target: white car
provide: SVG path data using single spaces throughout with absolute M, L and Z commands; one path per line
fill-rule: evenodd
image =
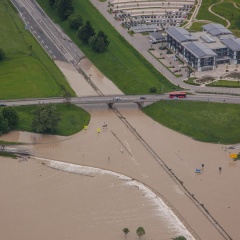
M 121 100 L 123 99 L 120 97 L 115 97 L 115 99 L 116 101 Z

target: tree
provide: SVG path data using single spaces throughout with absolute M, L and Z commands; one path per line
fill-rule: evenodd
M 100 30 L 95 38 L 95 40 L 91 43 L 94 50 L 98 52 L 104 52 L 109 44 L 110 43 L 107 38 L 107 37 L 104 32 L 101 31 Z
M 72 0 L 57 0 L 55 4 L 56 10 L 56 11 L 58 15 L 61 19 L 62 20 L 66 20 L 68 17 L 69 16 L 74 12 L 74 9 L 72 4 Z
M 138 235 L 139 239 L 144 235 L 145 235 L 145 231 L 143 227 L 139 227 L 136 231 L 137 235 Z
M 19 117 L 17 112 L 14 108 L 10 107 L 4 107 L 2 111 L 2 114 L 5 119 L 7 119 L 9 128 L 10 130 L 14 129 L 17 125 L 19 120 Z
M 3 58 L 4 60 L 5 54 L 2 48 L 0 48 L 0 62 Z
M 8 125 L 8 120 L 6 118 L 5 119 L 1 113 L 0 115 L 0 135 L 4 133 L 7 133 L 10 129 Z
M 33 116 L 32 126 L 35 131 L 41 133 L 50 133 L 55 132 L 61 119 L 60 117 L 60 113 L 57 111 L 56 107 L 57 106 L 52 104 L 48 104 L 39 107 L 34 111 Z
M 78 13 L 75 13 L 71 14 L 68 18 L 69 24 L 72 29 L 74 29 L 78 30 L 80 26 L 81 27 L 83 24 L 83 20 L 80 14 Z
M 79 28 L 78 33 L 79 40 L 80 38 L 83 42 L 83 43 L 87 44 L 90 38 L 90 37 L 95 35 L 95 32 L 90 22 L 91 21 L 86 21 L 85 25 L 83 25 L 83 26 Z
M 52 8 L 54 6 L 55 2 L 55 0 L 49 0 L 49 4 Z
M 67 91 L 65 90 L 63 94 L 63 96 L 65 100 L 66 103 L 69 104 L 71 103 L 71 94 Z
M 125 239 L 127 235 L 129 232 L 130 232 L 128 228 L 124 228 L 123 231 L 125 235 Z

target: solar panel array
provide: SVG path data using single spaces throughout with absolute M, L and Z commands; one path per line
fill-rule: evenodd
M 227 38 L 229 39 L 222 39 L 221 42 L 233 51 L 240 51 L 240 38 L 235 39 L 231 38 Z
M 232 34 L 232 32 L 230 31 L 222 25 L 220 24 L 210 23 L 205 25 L 204 24 L 203 29 L 209 33 L 214 36 L 217 36 L 223 34 Z
M 217 56 L 217 54 L 212 50 L 203 44 L 199 42 L 190 42 L 192 43 L 187 43 L 185 46 L 185 48 L 197 57 L 201 58 L 202 57 L 206 57 Z
M 174 38 L 178 40 L 178 42 L 192 41 L 196 41 L 197 39 L 196 37 L 192 35 L 186 30 L 182 28 L 178 27 L 171 27 L 166 30 L 166 32 Z
M 200 38 L 207 43 L 212 43 L 217 42 L 215 40 L 208 35 L 202 35 Z

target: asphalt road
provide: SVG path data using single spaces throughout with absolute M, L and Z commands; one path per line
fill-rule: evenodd
M 195 101 L 212 102 L 229 103 L 240 104 L 240 100 L 239 96 L 223 95 L 209 94 L 189 95 L 184 99 L 170 99 L 168 95 L 164 94 L 165 95 L 124 95 L 119 96 L 114 95 L 102 96 L 75 97 L 71 98 L 71 103 L 76 104 L 80 104 L 84 105 L 87 104 L 91 104 L 97 106 L 97 104 L 122 104 L 133 103 L 140 104 L 144 106 L 144 103 L 148 103 L 147 104 L 159 101 L 159 100 L 180 101 Z M 8 100 L 4 100 L 0 101 L 0 106 L 14 106 L 29 105 L 33 105 L 53 103 L 58 104 L 67 102 L 64 98 L 42 98 L 40 99 L 30 99 Z M 122 99 L 117 100 L 116 97 L 120 97 Z
M 81 50 L 75 45 L 61 29 L 60 27 L 53 23 L 50 19 L 34 0 L 12 0 L 11 1 L 17 9 L 19 11 L 20 15 L 24 21 L 26 30 L 29 30 L 53 60 L 57 60 L 66 61 L 70 62 L 75 65 L 83 58 L 85 57 Z

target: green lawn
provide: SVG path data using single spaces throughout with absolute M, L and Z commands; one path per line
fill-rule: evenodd
M 59 135 L 65 136 L 69 136 L 82 130 L 84 126 L 89 124 L 90 119 L 90 115 L 84 110 L 74 105 L 70 104 L 71 105 L 63 104 L 57 104 L 57 109 L 61 114 L 61 120 L 58 129 L 54 134 Z M 20 107 L 15 107 L 16 111 L 18 112 L 19 118 L 20 121 L 18 125 L 17 130 L 32 132 L 33 132 L 31 124 L 32 124 L 33 112 L 36 108 L 36 106 L 22 106 Z
M 212 14 L 208 11 L 208 9 L 212 4 L 217 3 L 221 0 L 202 0 L 202 4 L 200 10 L 197 15 L 196 18 L 196 19 L 201 20 L 207 20 L 211 21 L 215 23 L 219 23 L 225 26 L 226 26 L 226 21 Z M 211 9 L 214 11 L 214 8 Z
M 213 103 L 209 103 L 175 100 L 170 101 L 160 101 L 152 105 L 148 106 L 143 109 L 144 112 L 151 117 L 156 121 L 165 126 L 179 132 L 189 136 L 197 140 L 205 142 L 211 142 L 229 144 L 240 143 L 240 129 L 238 124 L 236 124 L 240 122 L 240 105 L 235 104 Z
M 193 23 L 190 28 L 189 30 L 194 32 L 201 31 L 202 31 L 202 26 L 207 24 L 210 22 L 193 22 Z
M 235 8 L 232 2 L 225 2 L 225 1 L 220 4 L 216 5 L 212 8 L 213 11 L 223 17 L 229 20 L 231 23 L 230 29 L 236 29 L 236 22 L 238 17 L 239 19 L 239 9 Z
M 99 54 L 96 54 L 92 49 L 87 46 L 82 44 L 77 37 L 76 31 L 69 28 L 67 21 L 63 22 L 60 22 L 54 11 L 48 6 L 48 0 L 37 0 L 37 1 L 54 21 L 60 25 L 71 38 L 80 48 L 101 72 L 114 82 L 125 94 L 134 94 L 149 93 L 149 89 L 152 87 L 156 87 L 159 93 L 163 87 L 165 92 L 175 89 L 175 86 L 173 85 L 163 76 L 130 45 L 108 22 L 93 6 L 88 0 L 83 1 L 81 0 L 73 0 L 75 11 L 79 11 L 84 20 L 90 20 L 93 26 L 96 31 L 102 30 L 106 33 L 110 41 L 110 44 L 107 52 Z
M 221 80 L 220 80 L 219 81 L 207 84 L 205 85 L 207 86 L 222 87 L 233 87 L 237 88 L 240 87 L 240 82 L 238 81 Z
M 11 4 L 9 0 L 0 0 L 0 31 L 1 35 L 0 40 L 0 46 L 4 51 L 6 55 L 6 59 L 0 62 L 0 99 L 22 98 L 35 97 L 41 97 L 62 96 L 62 91 L 61 86 L 63 85 L 69 92 L 74 93 L 66 81 L 63 75 L 47 54 L 29 32 L 25 28 L 16 11 Z
M 194 80 L 197 78 L 192 77 L 194 78 L 188 78 L 188 80 L 184 80 L 185 83 L 193 85 L 199 86 L 200 84 L 194 82 Z

